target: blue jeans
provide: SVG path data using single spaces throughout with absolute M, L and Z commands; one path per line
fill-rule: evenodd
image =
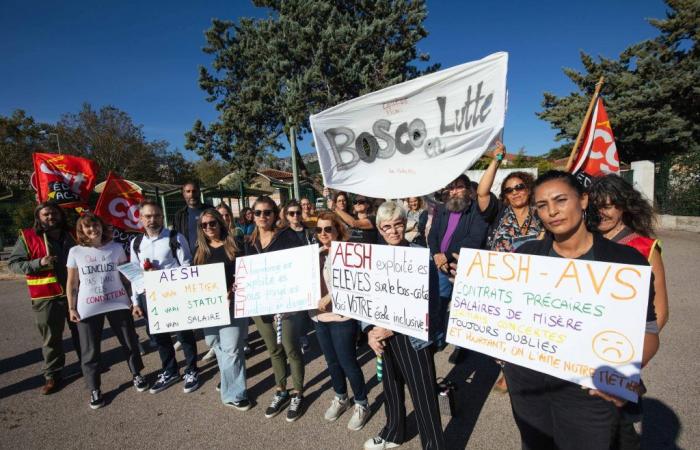
M 353 390 L 355 403 L 367 405 L 367 394 L 364 377 L 357 360 L 355 341 L 358 326 L 356 320 L 349 320 L 340 322 L 315 322 L 317 338 L 327 363 L 334 391 L 339 396 L 347 395 L 346 376 Z
M 204 328 L 203 331 L 207 345 L 214 349 L 221 376 L 221 387 L 220 391 L 222 403 L 237 402 L 248 398 L 247 392 L 245 359 L 243 349 L 248 326 L 248 318 L 231 318 L 231 325 L 216 327 Z

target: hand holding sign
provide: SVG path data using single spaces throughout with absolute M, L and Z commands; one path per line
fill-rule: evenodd
M 467 249 L 462 249 L 455 281 L 448 327 L 448 342 L 591 388 L 595 388 L 605 393 L 592 393 L 613 401 L 610 395 L 636 402 L 642 356 L 650 274 L 650 267 L 507 253 L 499 253 Z

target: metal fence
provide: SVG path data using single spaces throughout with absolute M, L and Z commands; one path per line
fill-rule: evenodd
M 683 159 L 672 156 L 667 156 L 656 163 L 655 172 L 655 205 L 659 213 L 664 214 L 684 216 L 700 216 L 700 164 L 687 157 Z

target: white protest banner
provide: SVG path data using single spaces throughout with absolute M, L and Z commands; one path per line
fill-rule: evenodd
M 487 149 L 503 131 L 506 103 L 506 79 L 508 54 L 500 51 L 478 61 L 467 63 L 427 75 L 356 98 L 311 116 L 310 121 L 325 185 L 331 188 L 379 198 L 399 198 L 424 195 L 442 188 L 470 167 Z
M 429 250 L 425 248 L 380 245 L 345 242 L 333 242 L 329 254 L 332 265 L 332 286 L 331 293 L 333 308 L 335 313 L 421 339 L 428 340 L 428 318 Z
M 595 388 L 635 402 L 638 398 L 630 383 L 639 383 L 651 271 L 650 267 L 467 249 L 463 248 L 460 253 L 448 324 L 447 342 L 591 388 Z
M 314 309 L 321 297 L 320 286 L 319 251 L 318 245 L 312 245 L 236 258 L 236 289 L 234 299 L 234 317 L 247 317 Z
M 224 265 L 223 263 L 210 264 L 144 272 L 144 280 L 148 309 L 150 333 L 160 333 L 226 325 L 230 324 L 230 315 Z

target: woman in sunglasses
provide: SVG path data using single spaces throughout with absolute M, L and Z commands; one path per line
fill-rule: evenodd
M 265 415 L 269 419 L 275 416 L 289 403 L 286 421 L 292 422 L 300 418 L 304 379 L 304 365 L 299 340 L 298 323 L 293 314 L 282 314 L 282 345 L 277 344 L 277 337 L 275 325 L 275 315 L 256 316 L 253 319 L 269 353 L 276 384 L 276 391 L 270 405 L 266 410 Z M 279 219 L 279 208 L 272 198 L 265 196 L 260 196 L 253 205 L 253 213 L 256 226 L 245 246 L 245 255 L 254 255 L 292 248 L 302 245 L 295 232 L 287 227 L 281 228 L 276 225 Z M 290 365 L 293 387 L 291 393 L 287 390 L 287 361 Z
M 251 405 L 248 399 L 246 383 L 244 348 L 244 340 L 247 335 L 248 318 L 234 318 L 231 304 L 229 310 L 231 323 L 229 325 L 205 328 L 203 331 L 206 343 L 214 350 L 221 375 L 220 391 L 221 401 L 226 405 L 242 411 L 250 409 Z M 197 265 L 220 263 L 224 264 L 227 288 L 231 291 L 234 282 L 235 258 L 241 253 L 232 232 L 221 214 L 216 209 L 205 209 L 198 219 L 197 238 L 197 245 L 193 263 Z
M 332 241 L 346 241 L 348 236 L 347 229 L 335 213 L 323 212 L 319 215 L 315 230 L 316 238 L 320 245 L 321 291 L 322 297 L 319 302 L 318 310 L 313 310 L 309 312 L 315 324 L 317 338 L 325 358 L 335 395 L 324 417 L 328 421 L 336 421 L 351 405 L 347 390 L 347 379 L 350 383 L 354 396 L 354 412 L 347 426 L 348 430 L 361 430 L 369 416 L 367 393 L 364 377 L 357 360 L 355 338 L 359 327 L 355 320 L 333 313 L 330 293 L 332 279 L 330 262 L 327 258 Z
M 303 220 L 301 204 L 295 200 L 290 200 L 285 206 L 282 211 L 282 215 L 280 218 L 280 227 L 288 227 L 297 234 L 298 239 L 304 244 L 310 244 L 314 242 L 314 236 L 312 230 L 308 229 Z
M 493 154 L 493 159 L 481 179 L 477 189 L 477 199 L 480 212 L 489 225 L 487 247 L 491 250 L 502 252 L 513 252 L 526 241 L 536 239 L 542 235 L 544 230 L 542 223 L 533 205 L 531 196 L 534 179 L 529 173 L 520 171 L 512 172 L 506 176 L 501 185 L 501 191 L 499 199 L 491 191 L 497 170 L 506 152 L 505 146 L 499 142 Z M 505 378 L 501 375 L 494 385 L 494 389 L 501 392 L 507 392 L 507 386 Z
M 376 244 L 378 235 L 375 225 L 376 219 L 371 213 L 371 203 L 367 197 L 360 195 L 356 195 L 353 201 L 353 206 L 354 216 L 340 208 L 340 204 L 336 201 L 334 210 L 340 218 L 350 229 L 350 236 L 349 241 L 363 243 Z

